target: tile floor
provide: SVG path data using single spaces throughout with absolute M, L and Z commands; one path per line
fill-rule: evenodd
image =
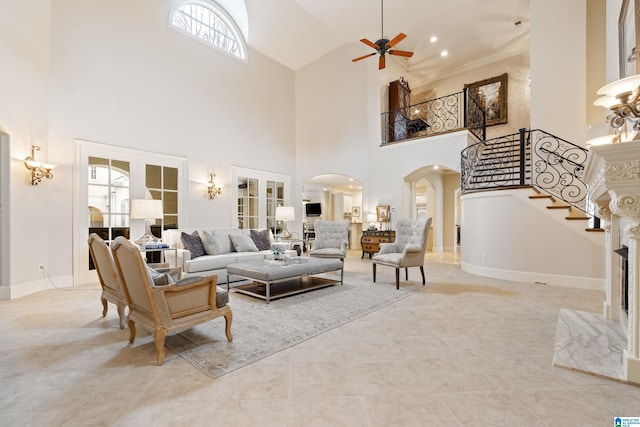
M 552 366 L 557 320 L 560 307 L 601 313 L 603 293 L 493 280 L 460 272 L 456 254 L 431 254 L 427 256 L 427 289 L 392 305 L 212 381 L 168 349 L 165 366 L 155 366 L 155 351 L 151 337 L 141 332 L 134 345 L 128 345 L 128 330 L 119 330 L 115 307 L 102 319 L 98 288 L 45 291 L 11 301 L 0 301 L 0 426 L 113 426 L 181 426 L 194 425 L 255 426 L 613 426 L 613 416 L 640 416 L 640 388 Z M 354 250 L 345 261 L 347 270 L 371 274 L 370 262 Z M 394 287 L 394 270 L 379 268 L 378 285 Z M 419 280 L 418 269 L 411 269 L 409 280 Z

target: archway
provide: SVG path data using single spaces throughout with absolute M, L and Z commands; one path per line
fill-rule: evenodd
M 366 214 L 362 209 L 362 186 L 360 182 L 351 176 L 341 174 L 329 173 L 314 176 L 303 182 L 302 190 L 303 238 L 307 241 L 315 236 L 313 225 L 317 219 L 321 219 L 333 221 L 347 219 L 351 220 L 350 237 L 350 249 L 358 249 L 363 220 L 366 222 Z
M 456 229 L 459 201 L 460 175 L 457 171 L 437 165 L 428 165 L 415 170 L 404 177 L 407 190 L 406 194 L 409 200 L 405 200 L 412 218 L 429 217 L 433 218 L 426 249 L 436 252 L 448 252 L 456 250 Z

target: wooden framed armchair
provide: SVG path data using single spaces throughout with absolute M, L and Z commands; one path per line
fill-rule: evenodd
M 317 220 L 314 224 L 316 239 L 311 241 L 309 256 L 313 257 L 328 258 L 338 258 L 343 261 L 346 255 L 346 251 L 349 244 L 349 232 L 350 220 L 332 221 Z
M 91 233 L 88 240 L 90 254 L 94 263 L 102 289 L 101 300 L 103 307 L 102 315 L 106 316 L 108 309 L 108 301 L 116 305 L 118 314 L 120 321 L 120 328 L 123 329 L 125 324 L 125 310 L 127 303 L 122 285 L 110 250 L 105 241 L 97 233 Z
M 227 304 L 229 299 L 227 291 L 217 286 L 217 276 L 200 277 L 192 276 L 171 284 L 160 286 L 155 285 L 137 247 L 123 237 L 117 237 L 112 245 L 112 250 L 118 272 L 121 278 L 126 299 L 129 306 L 128 324 L 130 331 L 130 343 L 134 342 L 136 334 L 136 324 L 152 331 L 157 352 L 157 364 L 162 365 L 164 361 L 164 343 L 167 333 L 174 330 L 183 329 L 223 316 L 226 324 L 225 333 L 229 343 L 233 339 L 231 331 L 232 311 Z
M 405 268 L 405 280 L 408 280 L 408 267 L 419 267 L 422 277 L 422 284 L 425 285 L 424 262 L 427 240 L 432 218 L 416 220 L 399 219 L 396 224 L 396 241 L 393 243 L 381 243 L 379 252 L 372 257 L 373 281 L 376 282 L 376 266 L 379 264 L 395 268 L 395 274 L 396 288 L 399 289 L 399 268 Z

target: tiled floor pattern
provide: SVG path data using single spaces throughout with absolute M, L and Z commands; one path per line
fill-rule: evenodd
M 50 290 L 0 304 L 0 426 L 77 426 L 187 426 L 192 425 L 257 426 L 612 426 L 614 416 L 640 416 L 640 388 L 552 366 L 557 319 L 560 308 L 600 313 L 604 293 L 494 280 L 470 275 L 459 270 L 457 254 L 429 254 L 426 267 L 428 287 L 422 292 L 213 381 L 167 349 L 165 366 L 156 366 L 152 337 L 141 332 L 134 345 L 128 345 L 128 330 L 119 330 L 115 307 L 102 319 L 98 289 Z M 360 260 L 360 252 L 350 252 L 345 269 L 371 275 L 371 260 Z M 381 267 L 378 271 L 378 286 L 394 286 L 394 270 Z M 418 269 L 411 269 L 409 280 L 419 281 Z

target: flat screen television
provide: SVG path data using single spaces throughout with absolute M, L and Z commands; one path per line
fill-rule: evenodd
M 322 215 L 321 203 L 307 203 L 305 206 L 305 215 L 308 217 L 318 217 Z

